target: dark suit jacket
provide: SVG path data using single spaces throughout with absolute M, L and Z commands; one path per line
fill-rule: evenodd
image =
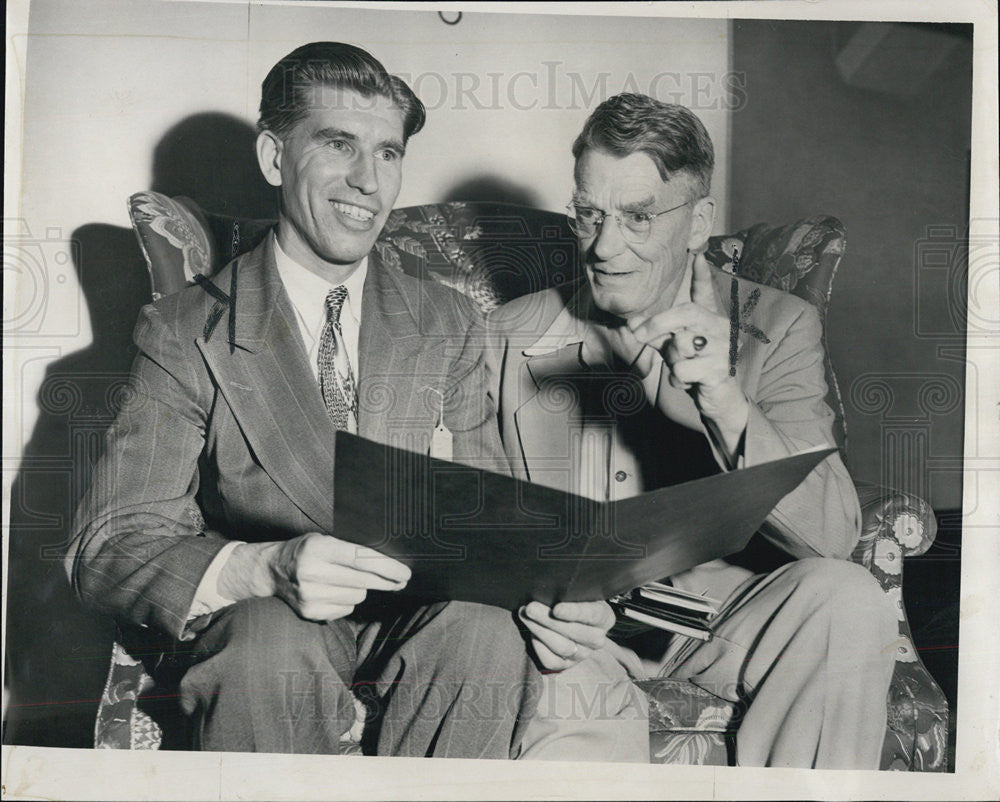
M 568 446 L 574 440 L 566 434 L 582 425 L 580 388 L 591 369 L 582 363 L 580 344 L 586 327 L 604 325 L 593 318 L 589 284 L 547 290 L 514 300 L 492 314 L 489 321 L 489 359 L 499 411 L 502 440 L 514 475 L 572 491 L 568 480 L 578 473 Z M 742 320 L 765 333 L 768 343 L 743 333 L 737 376 L 751 405 L 740 468 L 788 456 L 805 448 L 833 443 L 833 414 L 824 401 L 827 390 L 824 376 L 821 322 L 815 307 L 791 295 L 750 281 L 739 280 L 740 306 L 753 308 Z M 768 517 L 761 532 L 784 552 L 796 558 L 819 556 L 848 557 L 859 537 L 860 511 L 855 488 L 838 454 L 825 459 L 798 488 L 783 499 Z M 657 397 L 658 409 L 673 429 L 649 427 L 640 431 L 638 447 L 648 460 L 670 462 L 670 466 L 650 466 L 654 472 L 671 477 L 669 485 L 690 479 L 701 449 L 717 471 L 729 469 L 707 433 L 691 396 L 668 385 L 669 372 L 663 369 Z M 694 592 L 723 593 L 748 575 L 742 568 L 730 571 L 718 560 L 675 579 L 675 583 Z M 730 276 L 715 270 L 715 286 L 720 308 L 729 309 Z M 662 431 L 672 431 L 669 442 L 653 442 Z M 614 396 L 606 392 L 601 397 L 607 404 Z M 748 303 L 755 292 L 758 301 Z
M 185 625 L 195 591 L 210 562 L 230 538 L 252 541 L 286 539 L 312 530 L 333 534 L 334 431 L 308 361 L 293 309 L 275 267 L 271 235 L 261 245 L 224 268 L 213 281 L 229 293 L 232 270 L 238 271 L 234 346 L 229 345 L 225 315 L 209 338 L 204 329 L 215 300 L 200 287 L 192 286 L 143 308 L 134 336 L 139 352 L 133 367 L 130 395 L 110 430 L 89 491 L 81 504 L 65 567 L 81 599 L 127 623 L 157 628 L 177 638 L 190 636 Z M 370 254 L 362 305 L 358 373 L 359 435 L 426 454 L 439 415 L 454 435 L 454 458 L 496 470 L 505 464 L 496 430 L 495 412 L 485 395 L 479 314 L 468 299 L 440 285 L 415 279 L 383 265 L 374 251 Z

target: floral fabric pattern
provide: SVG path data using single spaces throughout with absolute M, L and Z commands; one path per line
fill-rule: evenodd
M 948 709 L 944 695 L 920 661 L 914 646 L 902 596 L 903 557 L 923 554 L 933 542 L 938 527 L 932 510 L 926 502 L 914 496 L 871 485 L 858 484 L 858 492 L 862 510 L 862 533 L 851 559 L 868 568 L 889 597 L 897 611 L 898 637 L 893 645 L 897 662 L 889 694 L 887 735 L 883 745 L 882 769 L 931 771 L 947 771 Z
M 166 270 L 177 272 L 178 266 L 185 281 L 190 281 L 198 274 L 208 275 L 213 271 L 213 247 L 205 228 L 183 201 L 152 192 L 141 192 L 131 197 L 129 205 L 130 215 L 145 257 L 150 265 L 154 281 L 154 298 L 180 288 L 172 286 L 177 282 L 157 282 L 156 270 L 151 265 L 162 264 Z M 157 284 L 168 285 L 157 288 Z
M 732 273 L 734 253 L 739 255 L 739 275 L 744 278 L 789 292 L 814 305 L 824 322 L 836 272 L 846 247 L 846 235 L 843 225 L 837 218 L 828 216 L 813 216 L 779 228 L 758 224 L 734 234 L 710 238 L 706 252 L 706 259 L 717 267 Z M 826 401 L 835 414 L 834 434 L 841 451 L 846 451 L 847 436 L 843 403 L 833 366 L 827 348 L 824 363 L 828 391 Z
M 130 656 L 117 641 L 113 647 L 112 659 L 107 680 L 102 694 L 95 731 L 95 747 L 109 749 L 158 749 L 162 736 L 159 726 L 139 710 L 137 702 L 141 694 L 149 690 L 154 684 L 145 672 L 141 662 Z

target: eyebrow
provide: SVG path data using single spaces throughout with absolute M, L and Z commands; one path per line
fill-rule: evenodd
M 651 195 L 641 199 L 624 204 L 619 210 L 623 212 L 642 212 L 654 207 L 656 204 L 656 199 Z M 594 208 L 590 202 L 586 200 L 586 193 L 576 191 L 573 196 L 572 202 L 577 205 Z
M 344 139 L 353 142 L 358 142 L 358 136 L 352 132 L 337 128 L 329 127 L 318 130 L 313 134 L 313 138 L 319 140 Z M 388 148 L 397 151 L 401 156 L 405 155 L 406 149 L 404 144 L 399 139 L 393 138 L 378 142 L 374 150 L 380 150 Z
M 655 205 L 656 201 L 652 195 L 637 201 L 630 202 L 621 207 L 621 211 L 630 212 L 638 212 L 645 211 L 651 208 Z

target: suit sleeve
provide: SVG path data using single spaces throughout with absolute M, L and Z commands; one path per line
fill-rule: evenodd
M 65 564 L 72 586 L 84 603 L 132 624 L 160 629 L 181 640 L 192 636 L 184 629 L 197 586 L 211 562 L 228 541 L 216 533 L 205 532 L 203 519 L 195 499 L 199 484 L 198 460 L 203 448 L 211 390 L 207 375 L 198 373 L 201 361 L 192 341 L 187 349 L 156 307 L 144 307 L 134 334 L 139 350 L 131 372 L 129 396 L 106 435 L 103 454 L 95 469 L 90 488 L 80 504 Z
M 827 390 L 823 363 L 822 328 L 818 313 L 811 305 L 805 305 L 767 355 L 762 368 L 759 384 L 752 398 L 748 393 L 750 408 L 739 467 L 748 467 L 781 458 L 816 446 L 834 446 L 833 428 L 834 414 L 824 401 Z M 816 467 L 797 488 L 782 499 L 765 521 L 761 533 L 780 548 L 797 558 L 822 556 L 848 558 L 860 534 L 860 508 L 854 485 L 839 455 L 833 454 Z

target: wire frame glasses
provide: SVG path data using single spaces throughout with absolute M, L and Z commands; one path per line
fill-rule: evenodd
M 580 238 L 591 238 L 597 234 L 608 217 L 613 217 L 620 228 L 623 238 L 630 242 L 638 244 L 647 241 L 654 219 L 688 205 L 691 201 L 686 201 L 678 205 L 656 213 L 646 212 L 624 212 L 620 214 L 611 214 L 586 206 L 572 202 L 567 205 L 567 217 L 570 228 Z

